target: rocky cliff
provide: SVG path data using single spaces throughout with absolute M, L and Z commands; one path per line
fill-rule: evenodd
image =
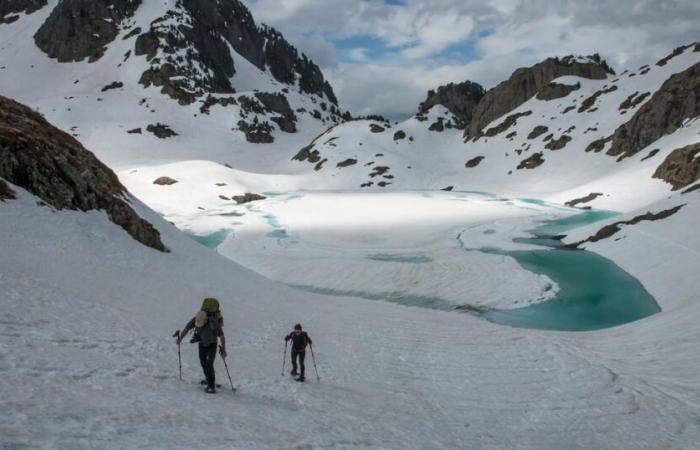
M 3 0 L 0 4 L 0 24 L 5 23 L 11 23 L 18 20 L 19 16 L 17 14 L 21 13 L 30 14 L 38 10 L 47 5 L 47 0 Z
M 630 157 L 660 138 L 677 130 L 685 120 L 700 116 L 700 62 L 685 70 L 670 77 L 650 99 L 640 107 L 631 119 L 616 129 L 612 139 L 612 144 L 607 153 L 612 156 Z
M 261 70 L 269 70 L 277 81 L 292 85 L 298 82 L 299 90 L 304 93 L 325 96 L 332 103 L 337 105 L 337 99 L 330 85 L 324 78 L 318 66 L 301 54 L 275 29 L 265 26 L 258 26 L 248 9 L 237 0 L 223 0 L 215 2 L 203 0 L 181 0 L 176 7 L 151 23 L 150 28 L 138 36 L 135 46 L 135 54 L 147 56 L 151 67 L 142 76 L 142 83 L 147 86 L 152 84 L 163 87 L 163 92 L 183 103 L 189 103 L 206 92 L 231 93 L 235 91 L 231 81 L 236 72 L 234 58 L 229 49 L 230 48 Z
M 120 226 L 139 242 L 160 251 L 165 251 L 159 232 L 148 222 L 138 216 L 128 203 L 128 194 L 114 173 L 72 137 L 49 124 L 41 115 L 10 99 L 0 96 L 0 177 L 30 192 L 57 209 L 87 210 L 104 210 L 115 224 Z
M 516 108 L 531 98 L 553 80 L 561 76 L 570 75 L 593 79 L 603 79 L 609 74 L 615 73 L 597 54 L 584 59 L 571 56 L 563 58 L 549 58 L 531 67 L 518 69 L 505 81 L 487 91 L 473 112 L 473 117 L 465 132 L 465 138 L 470 139 L 480 136 L 483 129 L 491 122 Z
M 35 44 L 50 57 L 56 59 L 60 62 L 68 62 L 81 61 L 87 58 L 92 62 L 98 59 L 103 55 L 107 45 L 113 41 L 118 34 L 120 25 L 125 18 L 132 17 L 142 0 L 63 0 L 57 4 L 48 18 L 35 35 Z
M 466 81 L 461 83 L 450 83 L 428 92 L 426 100 L 419 105 L 419 114 L 425 114 L 433 107 L 437 105 L 441 105 L 448 109 L 453 115 L 456 122 L 456 127 L 462 129 L 471 122 L 473 112 L 477 105 L 484 95 L 484 91 L 483 87 L 476 83 L 470 81 Z

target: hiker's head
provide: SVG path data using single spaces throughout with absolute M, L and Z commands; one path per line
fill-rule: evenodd
M 298 334 L 299 333 L 302 331 L 302 325 L 297 323 L 294 327 L 294 332 Z

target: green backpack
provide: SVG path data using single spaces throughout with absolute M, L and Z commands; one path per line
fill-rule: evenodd
M 214 320 L 218 323 L 220 327 L 223 327 L 224 321 L 220 309 L 219 301 L 214 298 L 205 298 L 199 311 L 195 317 L 195 327 L 193 336 L 190 342 L 193 343 L 201 341 L 200 333 L 210 320 Z

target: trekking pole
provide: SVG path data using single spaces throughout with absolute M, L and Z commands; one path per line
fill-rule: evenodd
M 311 350 L 313 365 L 314 363 L 314 367 L 317 377 L 317 381 L 320 381 L 320 379 L 317 368 L 312 344 L 309 344 Z
M 182 380 L 182 376 L 181 355 L 181 348 L 180 342 L 177 343 L 178 349 L 178 354 L 179 374 L 179 378 L 181 382 Z M 173 336 L 174 337 L 178 339 L 179 339 L 180 330 L 176 330 L 176 331 Z
M 228 367 L 227 363 L 225 358 L 222 357 L 222 359 L 224 363 L 227 374 L 231 387 L 232 391 L 236 391 L 236 390 L 233 385 Z M 223 350 L 223 347 L 219 345 L 220 351 Z
M 285 341 L 285 346 L 283 354 L 283 362 L 281 376 L 283 376 L 285 375 L 284 371 L 286 360 L 286 354 L 288 342 L 289 341 Z

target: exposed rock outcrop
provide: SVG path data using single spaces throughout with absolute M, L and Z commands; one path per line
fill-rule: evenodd
M 399 130 L 394 133 L 393 138 L 394 141 L 402 140 L 406 138 L 406 134 L 403 130 Z
M 238 204 L 242 204 L 266 199 L 266 197 L 262 195 L 254 193 L 245 193 L 244 195 L 234 196 L 230 197 Z
M 484 91 L 483 87 L 476 83 L 470 81 L 466 81 L 458 84 L 452 83 L 438 87 L 437 90 L 430 90 L 427 94 L 426 100 L 419 105 L 419 114 L 425 114 L 433 107 L 437 105 L 443 105 L 454 117 L 455 123 L 455 127 L 459 129 L 463 129 L 471 122 L 473 112 L 477 105 L 484 95 Z
M 0 177 L 30 192 L 56 209 L 89 210 L 104 210 L 112 222 L 120 226 L 136 240 L 157 250 L 165 251 L 159 232 L 149 223 L 137 215 L 128 203 L 129 196 L 115 174 L 71 136 L 52 126 L 40 115 L 29 108 L 9 99 L 0 96 Z
M 5 200 L 9 200 L 16 199 L 16 194 L 9 186 L 4 180 L 0 179 L 0 201 L 4 202 Z
M 535 95 L 538 100 L 548 101 L 566 97 L 572 92 L 573 92 L 581 88 L 580 82 L 573 85 L 562 84 L 553 82 L 546 85 Z
M 635 93 L 626 98 L 620 105 L 618 109 L 621 111 L 634 108 L 644 101 L 648 97 L 652 94 L 650 92 L 646 92 L 640 95 L 639 92 L 635 92 Z
M 546 161 L 542 158 L 543 154 L 540 152 L 538 152 L 525 159 L 521 161 L 517 167 L 518 170 L 527 169 L 533 169 L 539 166 Z
M 357 159 L 351 158 L 349 158 L 343 161 L 338 163 L 337 162 L 337 167 L 342 168 L 350 166 L 357 164 Z
M 638 109 L 629 121 L 616 129 L 611 147 L 608 151 L 607 155 L 630 157 L 665 135 L 670 134 L 677 130 L 683 123 L 687 119 L 700 116 L 700 62 L 689 68 L 670 77 L 651 98 Z
M 619 88 L 615 85 L 597 91 L 582 102 L 580 107 L 578 108 L 578 112 L 581 113 L 590 110 L 600 96 L 616 91 Z
M 481 161 L 485 159 L 485 157 L 483 156 L 478 156 L 476 157 L 471 159 L 465 163 L 465 167 L 468 168 L 473 168 L 479 165 Z
M 153 184 L 157 185 L 166 186 L 172 185 L 178 183 L 178 180 L 176 180 L 166 176 L 162 176 L 154 180 Z
M 653 175 L 654 178 L 662 179 L 672 185 L 674 191 L 685 187 L 699 180 L 700 180 L 700 158 L 697 157 L 700 153 L 700 143 L 696 143 L 680 148 L 674 150 L 667 156 L 662 164 L 657 169 Z
M 546 126 L 540 125 L 538 125 L 528 134 L 527 139 L 531 140 L 535 139 L 548 131 L 550 129 Z
M 262 144 L 274 142 L 274 138 L 272 135 L 272 126 L 266 121 L 259 122 L 257 118 L 251 123 L 241 120 L 238 123 L 239 130 L 245 134 L 247 141 L 251 143 Z
M 107 45 L 115 39 L 119 31 L 119 26 L 125 18 L 132 17 L 142 0 L 63 0 L 57 4 L 47 19 L 34 36 L 36 45 L 50 57 L 56 59 L 60 62 L 72 62 L 81 61 L 87 58 L 92 62 L 97 60 L 103 55 Z
M 565 134 L 556 139 L 552 139 L 545 145 L 545 149 L 548 149 L 554 151 L 562 149 L 573 139 L 569 136 Z
M 603 195 L 602 193 L 591 193 L 587 195 L 586 196 L 574 199 L 565 203 L 565 205 L 572 207 L 576 207 L 578 204 L 587 203 L 588 203 Z
M 263 104 L 267 112 L 279 113 L 280 117 L 273 117 L 270 119 L 278 125 L 282 131 L 295 134 L 297 118 L 289 104 L 286 96 L 281 93 L 274 93 L 260 92 L 255 94 L 256 98 Z
M 21 13 L 30 14 L 42 8 L 47 5 L 48 0 L 3 0 L 0 4 L 0 24 L 5 23 L 11 23 L 18 20 L 19 16 L 17 14 Z
M 152 133 L 159 138 L 165 139 L 179 135 L 167 125 L 158 123 L 156 124 L 149 124 L 146 129 L 148 131 Z
M 385 131 L 385 128 L 379 125 L 372 123 L 374 124 L 370 124 L 369 128 L 371 133 L 381 133 Z
M 499 124 L 486 130 L 483 134 L 488 137 L 492 137 L 497 135 L 505 131 L 515 125 L 520 117 L 528 116 L 532 114 L 532 111 L 524 111 L 526 112 L 515 113 L 508 116 Z
M 599 230 L 596 234 L 582 241 L 566 245 L 565 248 L 574 249 L 579 249 L 580 246 L 588 242 L 596 242 L 610 237 L 619 232 L 622 226 L 629 225 L 635 225 L 643 221 L 655 221 L 664 219 L 671 216 L 676 213 L 686 205 L 682 204 L 672 208 L 655 213 L 649 212 L 635 217 L 626 221 L 620 221 L 607 225 Z
M 513 110 L 531 98 L 547 84 L 559 77 L 566 75 L 572 75 L 592 79 L 604 79 L 609 74 L 614 73 L 605 62 L 597 55 L 593 55 L 584 61 L 571 56 L 563 58 L 550 58 L 531 67 L 517 69 L 508 80 L 487 91 L 473 112 L 473 119 L 465 131 L 465 138 L 469 139 L 479 136 L 484 128 L 494 120 Z
M 235 68 L 229 45 L 240 55 L 261 70 L 269 70 L 277 81 L 289 84 L 297 82 L 301 92 L 326 97 L 332 104 L 337 105 L 337 99 L 330 85 L 324 78 L 318 66 L 298 51 L 274 28 L 257 25 L 248 9 L 238 0 L 220 0 L 215 2 L 204 0 L 182 0 L 163 17 L 153 21 L 149 30 L 138 37 L 135 50 L 137 55 L 146 55 L 151 64 L 150 72 L 142 77 L 142 84 L 163 86 L 163 92 L 183 103 L 191 103 L 195 98 L 207 93 L 234 93 L 231 80 L 235 73 Z

